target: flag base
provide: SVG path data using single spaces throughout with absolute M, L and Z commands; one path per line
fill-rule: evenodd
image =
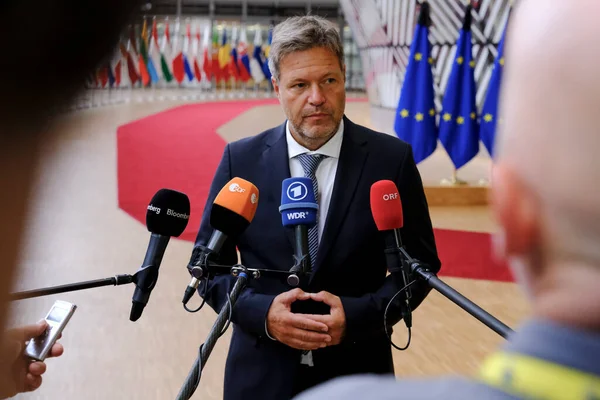
M 441 184 L 447 186 L 463 186 L 468 184 L 467 182 L 458 178 L 456 169 L 455 171 L 454 169 L 452 177 L 449 179 L 446 178 L 442 179 Z

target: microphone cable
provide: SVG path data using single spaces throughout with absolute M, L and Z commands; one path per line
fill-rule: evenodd
M 195 313 L 201 310 L 205 304 L 206 300 L 205 297 L 200 296 L 202 297 L 202 302 L 200 306 L 196 309 L 193 310 L 189 309 L 185 303 L 183 305 L 184 309 L 190 313 Z M 206 295 L 208 288 L 208 280 L 209 282 L 208 276 L 204 281 L 204 289 L 203 293 Z
M 408 339 L 405 347 L 400 347 L 393 343 L 391 336 L 388 331 L 387 318 L 387 314 L 390 306 L 394 300 L 400 293 L 404 292 L 413 284 L 417 282 L 415 279 L 402 288 L 391 298 L 386 307 L 384 313 L 384 330 L 390 344 L 396 349 L 402 351 L 407 350 L 411 342 L 411 327 L 407 327 L 408 331 Z

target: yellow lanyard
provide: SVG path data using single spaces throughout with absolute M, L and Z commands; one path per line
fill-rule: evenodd
M 504 353 L 500 352 L 493 355 L 485 361 L 479 377 L 489 385 L 517 397 L 528 399 L 559 400 L 600 400 L 600 377 L 531 357 L 515 354 Z

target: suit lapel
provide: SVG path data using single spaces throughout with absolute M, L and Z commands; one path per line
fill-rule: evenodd
M 326 258 L 334 243 L 355 194 L 356 188 L 362 174 L 363 166 L 368 154 L 366 146 L 366 139 L 357 130 L 356 126 L 344 116 L 344 135 L 334 183 L 332 196 L 330 202 L 329 209 L 314 268 L 314 273 L 318 270 Z
M 267 172 L 269 178 L 266 182 L 270 182 L 265 189 L 267 203 L 274 204 L 278 210 L 281 200 L 281 190 L 283 180 L 291 177 L 288 152 L 285 131 L 286 122 L 275 129 L 266 142 L 266 147 L 263 159 L 263 167 Z M 293 246 L 294 242 L 294 234 L 292 229 L 285 229 L 281 228 L 285 231 L 291 245 Z

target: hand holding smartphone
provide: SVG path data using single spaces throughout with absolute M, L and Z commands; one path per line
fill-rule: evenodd
M 77 307 L 76 305 L 63 301 L 58 300 L 54 304 L 44 319 L 48 325 L 48 329 L 41 336 L 31 339 L 24 350 L 24 354 L 33 360 L 44 361 L 53 346 L 56 342 L 74 313 Z

